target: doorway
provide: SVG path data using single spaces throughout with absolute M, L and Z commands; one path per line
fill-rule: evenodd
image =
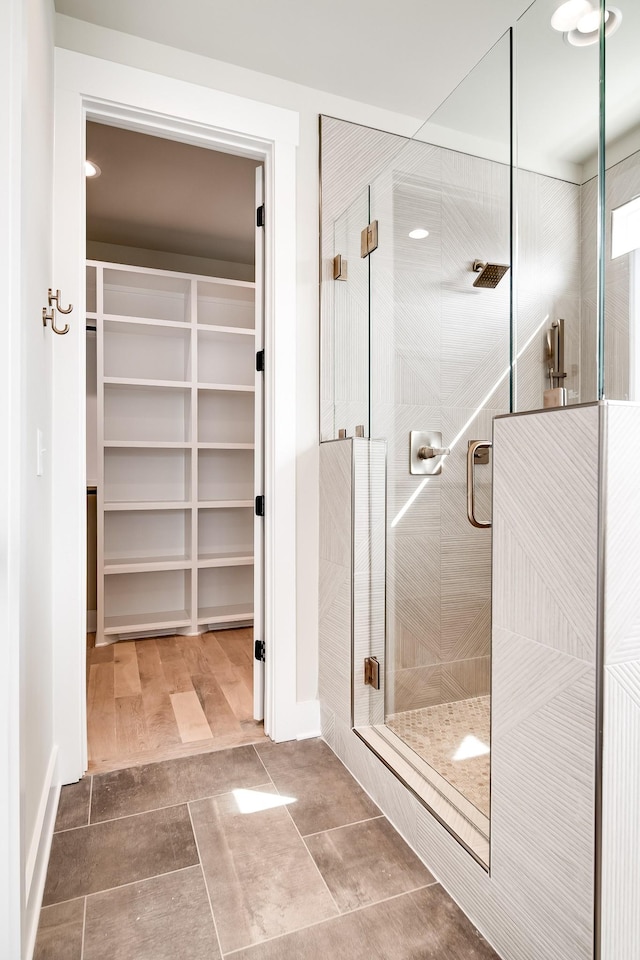
M 296 694 L 295 510 L 296 418 L 295 410 L 296 278 L 291 266 L 296 257 L 296 152 L 299 136 L 298 113 L 65 50 L 56 50 L 56 66 L 53 272 L 55 283 L 80 310 L 80 324 L 72 317 L 68 335 L 57 338 L 53 352 L 52 490 L 54 499 L 52 564 L 65 575 L 58 577 L 53 599 L 54 685 L 54 721 L 60 783 L 77 781 L 87 768 L 85 677 L 86 649 L 86 540 L 85 389 L 86 337 L 84 320 L 86 257 L 85 218 L 85 129 L 87 119 L 259 160 L 265 170 L 264 283 L 264 345 L 266 360 L 264 376 L 264 534 L 265 570 L 264 599 L 265 679 L 264 732 L 276 742 L 306 735 L 318 725 L 317 702 L 298 704 Z
M 255 211 L 261 206 L 263 171 L 261 161 L 89 120 L 86 127 L 87 507 L 87 736 L 89 773 L 248 743 L 264 737 L 262 645 L 263 575 L 262 520 L 253 508 L 263 488 L 263 410 L 260 362 L 263 335 L 262 234 Z

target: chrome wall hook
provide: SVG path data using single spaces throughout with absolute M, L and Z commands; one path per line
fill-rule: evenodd
M 64 327 L 58 327 L 56 324 L 56 311 L 61 314 L 71 314 L 74 305 L 70 303 L 68 307 L 64 308 L 60 306 L 61 292 L 58 288 L 54 294 L 52 288 L 48 288 L 48 304 L 49 310 L 44 306 L 42 313 L 43 326 L 46 326 L 48 321 L 50 321 L 52 331 L 58 335 L 64 335 L 68 333 L 70 328 L 69 324 L 65 323 Z
M 63 328 L 57 328 L 55 321 L 55 314 L 51 321 L 51 327 L 53 332 L 59 335 L 64 335 L 68 333 L 71 326 L 66 322 Z
M 49 287 L 48 294 L 48 301 L 49 307 L 53 307 L 54 301 L 58 312 L 65 315 L 70 314 L 73 310 L 73 305 L 69 304 L 68 308 L 63 308 L 60 303 L 61 299 L 61 292 L 59 288 L 54 295 L 53 290 Z

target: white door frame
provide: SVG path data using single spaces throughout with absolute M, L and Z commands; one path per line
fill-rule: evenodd
M 54 507 L 53 535 L 54 729 L 59 751 L 60 782 L 75 782 L 86 770 L 85 638 L 86 624 L 85 325 L 84 321 L 86 240 L 84 159 L 86 118 L 262 160 L 265 168 L 265 304 L 264 343 L 266 356 L 264 457 L 266 512 L 264 523 L 265 625 L 265 731 L 276 741 L 296 738 L 295 446 L 296 280 L 296 151 L 299 123 L 298 113 L 59 48 L 56 52 L 54 200 L 54 286 L 61 289 L 63 301 L 75 304 L 69 334 L 59 338 L 54 352 L 52 466 Z

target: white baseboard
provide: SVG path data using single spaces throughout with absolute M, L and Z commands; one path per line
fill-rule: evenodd
M 298 702 L 296 706 L 296 727 L 297 731 L 296 736 L 297 740 L 302 740 L 321 736 L 320 704 L 319 700 L 310 700 L 308 701 Z
M 35 825 L 25 864 L 24 886 L 25 890 L 25 911 L 23 960 L 31 960 L 34 950 L 50 852 L 60 792 L 60 785 L 56 776 L 58 748 L 55 744 L 52 749 L 42 791 Z

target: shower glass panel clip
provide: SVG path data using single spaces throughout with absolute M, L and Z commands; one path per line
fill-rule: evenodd
M 439 475 L 442 471 L 443 458 L 450 454 L 450 448 L 442 448 L 442 436 L 440 432 L 426 431 L 411 431 L 410 436 L 410 475 Z
M 378 248 L 378 221 L 374 220 L 361 231 L 361 258 L 366 258 Z
M 378 659 L 375 657 L 369 657 L 364 659 L 364 684 L 372 686 L 376 690 L 380 690 L 380 665 Z
M 337 281 L 346 281 L 348 278 L 348 264 L 346 259 L 341 254 L 337 254 L 333 260 L 333 279 Z

